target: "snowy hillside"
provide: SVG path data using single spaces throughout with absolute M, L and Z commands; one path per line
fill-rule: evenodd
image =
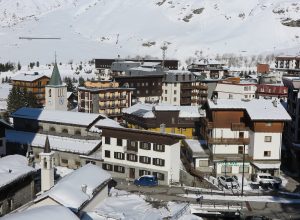
M 83 60 L 88 60 L 92 58 L 101 58 L 117 57 L 118 53 L 122 57 L 139 55 L 146 56 L 161 57 L 161 47 L 165 41 L 168 46 L 167 57 L 184 60 L 191 56 L 199 56 L 202 50 L 204 55 L 212 55 L 230 53 L 246 55 L 287 51 L 295 53 L 299 53 L 300 37 L 300 4 L 299 0 L 162 0 L 25 0 L 0 0 L 0 63 L 8 60 L 26 62 L 39 60 L 42 64 L 53 60 L 55 50 L 58 54 L 58 58 L 63 62 Z M 19 37 L 47 37 L 60 38 L 60 40 L 29 40 L 19 39 Z

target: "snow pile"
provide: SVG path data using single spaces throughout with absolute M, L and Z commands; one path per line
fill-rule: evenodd
M 166 218 L 171 217 L 175 215 L 183 209 L 186 205 L 186 203 L 182 203 L 168 202 L 168 203 L 156 201 L 146 201 L 146 196 L 142 195 L 129 194 L 126 192 L 113 189 L 111 191 L 111 196 L 98 205 L 94 211 L 86 214 L 83 218 L 83 220 L 93 219 L 95 220 L 110 219 L 125 219 L 148 220 L 153 220 Z M 201 218 L 190 214 L 189 210 L 188 208 L 184 214 L 178 219 L 185 220 L 190 220 L 194 219 L 200 220 Z
M 0 159 L 0 187 L 4 186 L 10 183 L 35 171 L 33 168 L 28 166 L 28 162 L 26 157 L 19 155 L 11 155 L 1 158 Z

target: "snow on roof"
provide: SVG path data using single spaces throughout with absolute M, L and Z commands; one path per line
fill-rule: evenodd
M 47 110 L 39 108 L 28 108 L 24 107 L 19 109 L 11 115 L 14 117 L 30 119 L 49 122 L 55 122 L 60 123 L 71 124 L 81 126 L 88 126 L 93 123 L 96 119 L 101 118 L 106 118 L 106 116 L 99 114 L 94 114 L 78 112 L 64 111 L 57 111 Z
M 50 78 L 47 75 L 38 73 L 21 73 L 17 75 L 12 78 L 12 80 L 19 81 L 20 81 L 32 82 L 39 79 L 43 77 L 45 77 Z
M 74 153 L 87 155 L 93 151 L 100 145 L 101 141 L 102 140 L 87 140 L 64 137 L 49 135 L 48 136 L 49 140 L 51 149 L 54 150 L 66 152 L 70 152 Z M 6 130 L 6 138 L 8 142 L 24 144 L 29 144 L 32 146 L 37 147 L 44 148 L 46 137 L 47 135 L 43 134 L 27 132 L 11 130 Z
M 157 104 L 159 105 L 151 104 L 145 104 L 139 103 L 125 109 L 124 108 L 122 112 L 128 114 L 132 114 L 140 117 L 147 118 L 155 118 L 155 113 L 154 115 L 153 110 L 156 111 L 179 111 L 179 117 L 182 118 L 188 118 L 186 117 L 194 118 L 203 117 L 203 115 L 199 113 L 199 106 L 177 106 L 166 104 Z
M 272 100 L 258 99 L 254 99 L 249 101 L 245 101 L 236 99 L 217 99 L 215 104 L 212 100 L 208 100 L 208 104 L 210 108 L 210 109 L 214 110 L 219 109 L 242 109 L 246 110 L 251 120 L 275 120 L 286 121 L 291 120 L 291 118 L 287 112 L 281 104 L 282 103 L 277 103 L 275 108 Z
M 63 206 L 56 205 L 53 205 L 49 206 L 43 206 L 26 210 L 24 211 L 11 214 L 7 215 L 0 219 L 5 220 L 36 220 L 40 219 L 47 220 L 61 219 L 66 220 L 79 220 L 79 218 L 67 208 Z
M 106 118 L 105 118 L 98 120 L 94 125 L 94 126 L 99 127 L 112 127 L 123 128 L 123 126 L 122 126 L 116 121 L 112 119 Z
M 191 150 L 193 154 L 193 157 L 200 156 L 205 156 L 209 157 L 208 156 L 202 146 L 206 144 L 207 143 L 203 140 L 186 139 L 184 141 L 188 146 Z
M 34 170 L 32 167 L 28 166 L 28 162 L 26 157 L 19 155 L 12 155 L 1 158 L 0 159 L 0 187 L 4 186 L 22 177 L 27 175 L 32 172 L 34 172 Z M 12 170 L 11 171 L 11 172 L 8 171 Z
M 266 163 L 255 162 L 251 162 L 252 164 L 261 170 L 270 169 L 280 169 L 281 162 L 280 164 L 280 162 L 276 163 L 272 163 L 264 162 Z
M 103 188 L 108 182 L 111 179 L 111 175 L 100 167 L 92 164 L 88 164 L 71 173 L 63 178 L 55 185 L 50 190 L 43 194 L 35 200 L 37 202 L 47 197 L 51 198 L 64 206 L 76 211 L 77 212 L 85 203 L 93 198 L 97 192 Z M 82 186 L 86 186 L 86 192 L 82 191 Z
M 128 194 L 130 193 L 113 189 L 111 191 L 111 197 L 106 198 L 104 201 L 97 205 L 97 206 L 93 212 L 90 212 L 84 215 L 82 219 L 85 220 L 93 219 L 97 220 L 104 219 L 141 219 L 145 220 L 162 219 L 170 219 L 183 209 L 188 204 L 186 203 L 171 202 L 161 203 L 165 205 L 158 208 L 153 207 L 151 204 L 145 201 L 145 195 Z M 182 213 L 183 216 L 191 214 L 188 210 L 187 212 Z M 196 219 L 202 219 L 200 218 L 193 218 Z

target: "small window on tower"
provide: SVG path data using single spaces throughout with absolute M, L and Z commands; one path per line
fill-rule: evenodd
M 49 97 L 51 97 L 51 89 L 49 89 Z

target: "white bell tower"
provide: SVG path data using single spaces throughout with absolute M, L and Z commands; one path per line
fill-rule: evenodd
M 45 143 L 44 152 L 40 153 L 39 156 L 40 154 L 41 164 L 41 192 L 44 192 L 50 189 L 54 184 L 54 152 L 50 150 L 50 145 L 49 140 L 47 135 Z
M 45 109 L 48 110 L 54 110 L 67 111 L 67 87 L 66 85 L 62 83 L 61 77 L 58 68 L 57 63 L 55 57 L 55 62 L 54 66 L 50 80 L 48 84 L 45 88 Z

